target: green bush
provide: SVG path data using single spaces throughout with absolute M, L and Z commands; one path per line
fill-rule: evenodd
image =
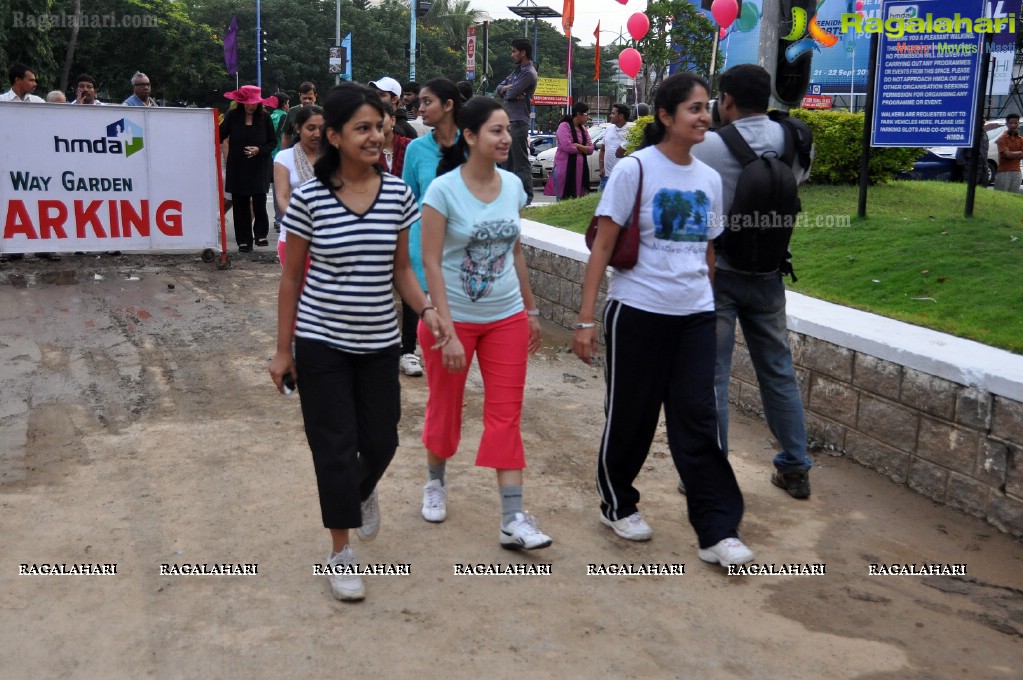
M 813 167 L 809 181 L 814 184 L 857 184 L 859 180 L 862 136 L 865 115 L 833 111 L 813 111 L 793 108 L 790 115 L 805 122 L 813 132 L 816 151 Z M 872 148 L 869 167 L 871 184 L 885 183 L 895 178 L 900 171 L 911 169 L 915 160 L 921 155 L 921 150 L 916 148 Z M 626 135 L 626 151 L 630 152 L 638 148 L 642 142 L 644 127 L 653 121 L 653 116 L 644 116 L 637 119 Z
M 809 182 L 816 184 L 857 184 L 859 180 L 864 114 L 833 111 L 814 111 L 794 108 L 790 113 L 793 117 L 805 122 L 813 132 L 816 154 Z M 871 184 L 884 183 L 893 180 L 900 171 L 911 169 L 915 160 L 922 154 L 919 148 L 886 148 L 870 149 L 869 176 Z
M 654 119 L 651 114 L 646 116 L 642 116 L 636 119 L 633 126 L 628 129 L 626 135 L 626 139 L 624 144 L 627 154 L 639 148 L 642 142 L 645 128 L 648 124 L 652 123 Z

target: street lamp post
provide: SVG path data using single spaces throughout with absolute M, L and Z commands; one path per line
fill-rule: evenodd
M 262 87 L 261 77 L 262 63 L 262 56 L 261 52 L 262 46 L 261 13 L 260 0 L 256 0 L 256 74 L 257 86 Z

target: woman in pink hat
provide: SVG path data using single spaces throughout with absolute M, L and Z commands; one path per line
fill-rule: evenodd
M 232 207 L 237 245 L 240 252 L 250 252 L 253 246 L 268 246 L 269 221 L 266 205 L 266 195 L 269 188 L 271 173 L 271 154 L 276 144 L 276 137 L 269 113 L 264 108 L 264 103 L 275 107 L 277 103 L 274 97 L 263 99 L 259 86 L 247 85 L 238 90 L 226 93 L 225 97 L 237 102 L 239 106 L 229 111 L 220 126 L 221 140 L 228 140 L 225 190 L 231 193 L 233 201 Z

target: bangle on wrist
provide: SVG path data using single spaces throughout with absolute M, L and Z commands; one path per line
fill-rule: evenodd
M 527 315 L 527 316 L 534 317 L 539 317 L 540 315 L 540 310 L 535 308 L 533 309 L 529 309 L 525 310 Z
M 423 318 L 426 312 L 431 310 L 437 313 L 437 311 L 436 307 L 432 306 L 426 306 L 420 311 L 419 315 L 421 319 Z
M 572 327 L 576 330 L 594 328 L 598 325 L 594 322 L 578 322 Z

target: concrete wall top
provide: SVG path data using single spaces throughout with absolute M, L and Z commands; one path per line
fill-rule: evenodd
M 1023 401 L 1023 356 L 932 330 L 812 298 L 792 291 L 787 291 L 788 326 L 790 330 L 833 343 L 958 383 L 971 386 L 1018 401 Z M 577 261 L 586 262 L 589 254 L 582 235 L 533 221 L 522 219 L 522 242 Z

